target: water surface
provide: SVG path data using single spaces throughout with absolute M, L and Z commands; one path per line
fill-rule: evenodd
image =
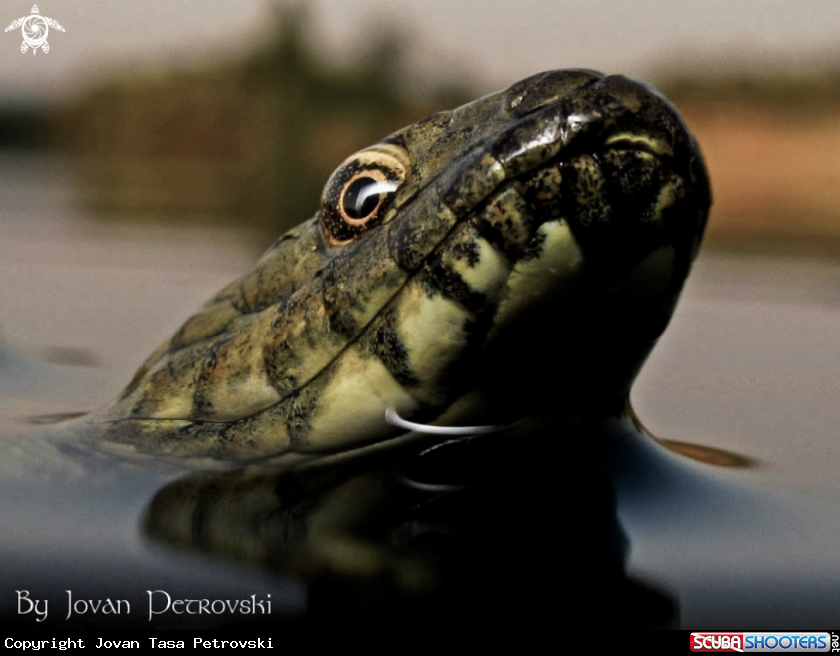
M 292 494 L 285 478 L 259 472 L 195 475 L 167 463 L 139 467 L 106 458 L 79 457 L 61 425 L 34 426 L 26 420 L 34 415 L 92 410 L 117 394 L 146 355 L 206 298 L 249 266 L 255 258 L 247 235 L 207 228 L 122 227 L 92 219 L 76 206 L 66 161 L 22 157 L 0 158 L 0 232 L 0 436 L 2 440 L 0 614 L 23 625 L 36 626 L 36 612 L 21 614 L 17 590 L 50 602 L 49 624 L 73 627 L 108 620 L 115 626 L 148 625 L 148 591 L 167 590 L 173 598 L 272 600 L 271 618 L 300 617 L 314 605 L 295 569 L 277 554 L 306 535 L 311 553 L 320 547 L 312 518 L 345 512 L 350 499 L 371 516 L 385 506 L 416 514 L 417 499 L 383 473 L 367 474 L 341 482 L 299 479 Z M 715 468 L 672 454 L 620 423 L 584 428 L 575 438 L 598 446 L 575 456 L 593 459 L 583 467 L 571 465 L 568 453 L 523 451 L 515 469 L 557 478 L 543 487 L 526 476 L 481 477 L 467 506 L 482 513 L 490 499 L 498 509 L 528 489 L 527 503 L 511 511 L 531 523 L 516 534 L 503 514 L 489 515 L 467 544 L 504 544 L 511 554 L 544 537 L 533 525 L 575 516 L 579 534 L 565 545 L 568 563 L 552 561 L 557 570 L 572 569 L 581 549 L 568 546 L 593 534 L 610 546 L 587 566 L 602 570 L 623 559 L 620 575 L 606 578 L 630 604 L 648 589 L 670 609 L 651 620 L 697 628 L 822 628 L 840 615 L 840 561 L 835 545 L 839 543 L 840 385 L 840 263 L 827 259 L 702 253 L 676 315 L 633 390 L 633 402 L 642 421 L 659 437 L 725 450 L 740 456 L 739 467 Z M 342 557 L 331 535 L 329 555 L 316 558 L 325 570 L 340 571 L 346 562 L 389 562 L 389 575 L 419 589 L 428 571 L 412 569 L 414 560 L 383 557 L 360 542 L 341 542 Z M 130 599 L 132 613 L 106 617 L 89 612 L 67 616 L 68 589 L 77 599 Z M 153 619 L 156 626 L 212 626 L 264 618 L 233 613 L 188 616 L 163 613 Z M 500 558 L 473 580 L 506 581 L 504 573 L 524 566 Z M 461 528 L 451 502 L 429 520 Z M 484 463 L 504 459 L 490 447 L 482 447 Z M 393 499 L 380 500 L 380 489 L 393 489 Z M 544 473 L 539 458 L 557 465 Z M 328 598 L 346 599 L 328 585 Z

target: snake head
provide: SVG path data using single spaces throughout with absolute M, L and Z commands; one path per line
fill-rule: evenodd
M 156 453 L 247 459 L 341 452 L 394 438 L 396 429 L 384 421 L 386 407 L 420 421 L 488 423 L 482 416 L 500 407 L 510 416 L 551 411 L 621 413 L 637 370 L 667 324 L 700 243 L 712 197 L 700 150 L 673 107 L 653 89 L 623 77 L 576 70 L 546 72 L 452 111 L 439 112 L 342 161 L 325 186 L 317 215 L 279 239 L 258 262 L 255 269 L 219 292 L 150 357 L 115 404 L 92 419 L 113 440 Z

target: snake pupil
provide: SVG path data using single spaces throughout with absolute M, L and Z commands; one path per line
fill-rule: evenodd
M 356 219 L 361 219 L 366 217 L 375 211 L 380 201 L 380 197 L 379 190 L 375 188 L 379 185 L 379 181 L 371 177 L 361 177 L 352 181 L 345 190 L 342 209 L 349 218 Z

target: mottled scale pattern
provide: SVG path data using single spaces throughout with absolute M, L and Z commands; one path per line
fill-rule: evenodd
M 140 452 L 241 461 L 272 458 L 278 461 L 350 451 L 396 437 L 402 432 L 384 420 L 386 407 L 407 418 L 436 423 L 484 423 L 500 414 L 516 418 L 533 412 L 621 411 L 636 372 L 667 323 L 701 239 L 711 201 L 708 179 L 699 149 L 673 107 L 653 89 L 623 77 L 573 70 L 545 72 L 449 112 L 441 112 L 391 135 L 344 161 L 327 183 L 316 216 L 279 238 L 250 272 L 221 290 L 147 359 L 121 396 L 110 406 L 86 419 L 86 428 L 105 443 Z

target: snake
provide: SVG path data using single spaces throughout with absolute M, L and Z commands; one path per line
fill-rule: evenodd
M 316 215 L 278 238 L 250 271 L 218 292 L 148 357 L 123 392 L 110 405 L 80 420 L 84 432 L 111 448 L 175 458 L 207 457 L 221 462 L 291 461 L 353 452 L 400 439 L 407 431 L 385 419 L 388 413 L 418 426 L 506 425 L 528 416 L 626 413 L 632 380 L 668 323 L 701 242 L 711 203 L 709 178 L 698 145 L 674 107 L 654 88 L 626 77 L 585 70 L 554 70 L 534 75 L 456 109 L 433 114 L 346 158 L 327 179 Z

